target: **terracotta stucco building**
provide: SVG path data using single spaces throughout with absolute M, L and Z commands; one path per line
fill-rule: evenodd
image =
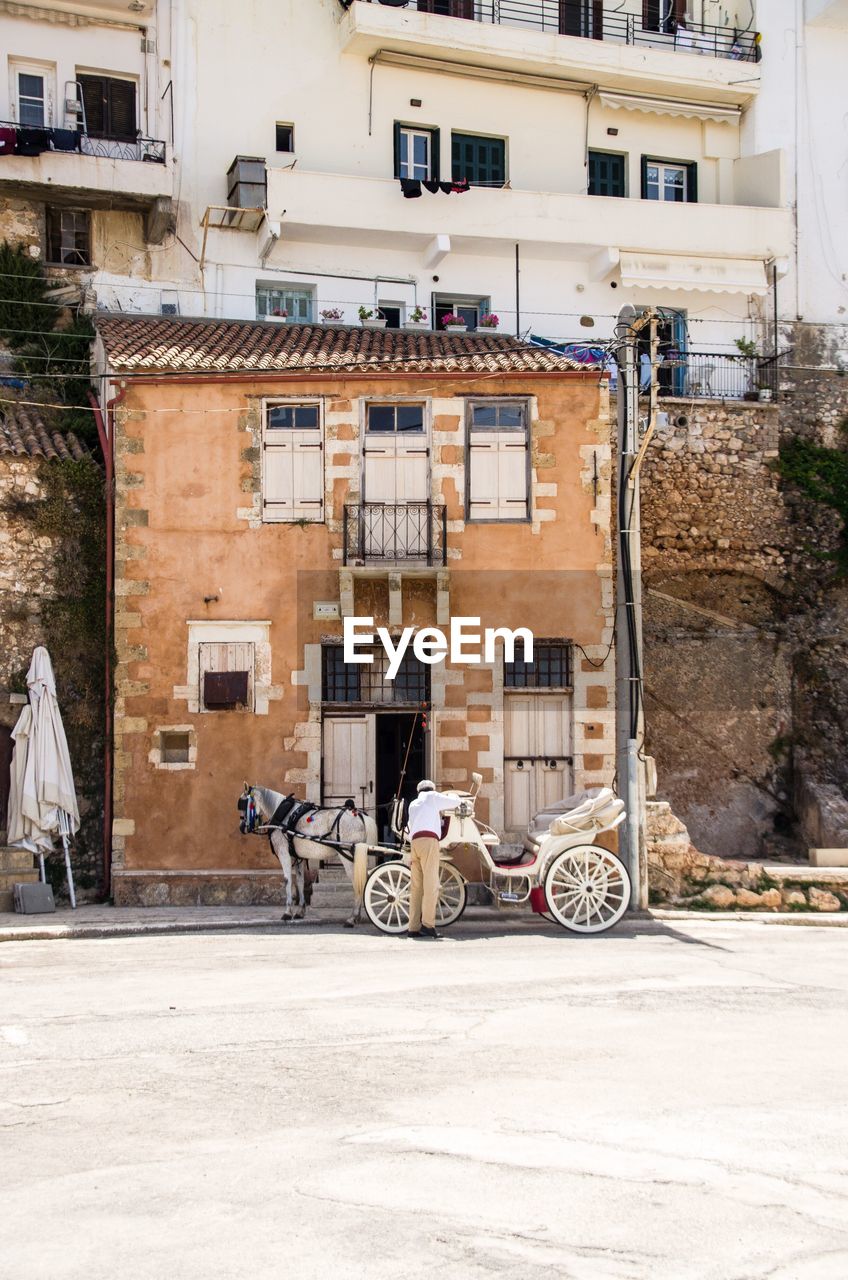
M 240 836 L 235 805 L 244 779 L 326 803 L 351 796 L 383 822 L 409 745 L 408 789 L 425 772 L 442 784 L 464 784 L 474 769 L 483 775 L 481 815 L 509 837 L 546 801 L 613 778 L 614 750 L 609 420 L 605 382 L 550 353 L 498 335 L 419 334 L 349 328 L 108 316 L 100 320 L 96 356 L 107 394 L 123 396 L 114 413 L 116 477 L 116 669 L 113 882 L 117 902 L 268 901 L 278 892 L 279 874 L 266 842 Z M 395 637 L 406 627 L 449 630 L 452 617 L 480 618 L 480 627 L 530 628 L 535 636 L 534 662 L 505 662 L 500 644 L 490 662 L 424 665 L 409 653 L 391 682 L 382 645 L 369 665 L 343 661 L 343 620 L 368 616 Z

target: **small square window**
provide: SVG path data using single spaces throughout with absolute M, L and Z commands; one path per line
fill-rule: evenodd
M 276 151 L 281 152 L 294 152 L 294 128 L 293 124 L 286 124 L 277 122 L 276 127 Z
M 303 405 L 279 405 L 269 406 L 267 413 L 267 430 L 318 430 L 320 425 L 319 414 L 319 406 L 315 404 Z
M 523 430 L 525 425 L 525 407 L 522 403 L 510 402 L 506 403 L 490 403 L 476 404 L 472 406 L 472 429 L 493 430 Z
M 161 763 L 165 764 L 184 763 L 190 763 L 190 735 L 188 731 L 160 731 L 160 743 Z
M 90 229 L 90 215 L 88 210 L 57 208 L 48 208 L 46 213 L 47 229 L 47 260 L 52 264 L 71 266 L 91 266 Z

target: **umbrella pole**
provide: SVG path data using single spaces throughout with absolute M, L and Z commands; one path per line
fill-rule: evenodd
M 46 883 L 46 874 L 44 856 L 42 852 L 38 853 L 40 868 L 40 877 L 41 883 Z
M 62 841 L 64 854 L 66 873 L 70 899 L 72 909 L 76 909 L 76 898 L 70 858 L 68 835 L 62 834 Z

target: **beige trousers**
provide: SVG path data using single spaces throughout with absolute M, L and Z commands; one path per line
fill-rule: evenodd
M 418 932 L 422 924 L 428 928 L 435 928 L 436 908 L 439 896 L 440 880 L 440 866 L 439 841 L 431 837 L 416 837 L 411 840 L 411 860 L 410 867 L 411 877 L 409 927 L 409 932 Z

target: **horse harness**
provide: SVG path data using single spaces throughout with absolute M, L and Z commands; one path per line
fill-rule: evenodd
M 312 842 L 326 846 L 348 860 L 352 860 L 352 852 L 346 845 L 342 845 L 339 839 L 341 818 L 344 812 L 359 813 L 352 799 L 347 799 L 343 807 L 339 809 L 329 831 L 322 836 L 314 836 L 295 830 L 299 821 L 318 811 L 320 807 L 312 802 L 298 800 L 292 793 L 281 801 L 265 828 L 267 831 L 272 853 L 275 853 L 273 846 L 272 837 L 275 830 L 281 831 L 287 838 L 290 857 L 297 857 L 294 842 L 296 837 L 308 839 Z

